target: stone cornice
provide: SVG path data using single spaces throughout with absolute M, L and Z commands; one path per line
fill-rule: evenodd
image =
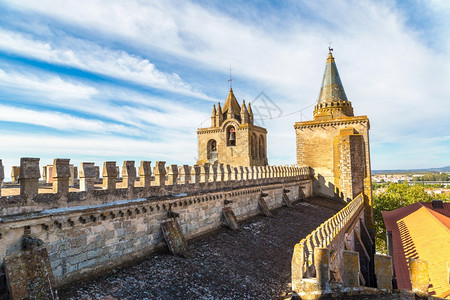
M 368 129 L 370 129 L 370 123 L 368 118 L 364 114 L 364 116 L 349 117 L 330 120 L 317 120 L 300 122 L 296 122 L 294 126 L 295 129 L 313 128 L 316 127 L 323 127 L 339 125 L 343 125 L 360 124 L 367 125 Z

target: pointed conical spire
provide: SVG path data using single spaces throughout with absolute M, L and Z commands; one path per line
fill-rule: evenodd
M 240 108 L 240 106 L 236 99 L 235 95 L 234 94 L 232 88 L 230 88 L 229 94 L 223 108 L 223 113 L 225 113 L 227 114 L 227 118 L 235 118 L 235 113 L 239 114 Z
M 250 124 L 253 124 L 254 118 L 254 117 L 251 107 L 251 103 L 248 103 L 248 107 L 249 121 Z
M 216 115 L 216 124 L 217 126 L 221 126 L 223 122 L 223 114 L 220 102 L 218 102 L 218 105 Z
M 215 127 L 217 126 L 216 121 L 216 111 L 217 113 L 216 108 L 214 104 L 211 116 L 211 127 Z
M 350 102 L 348 100 L 343 87 L 331 49 L 329 51 L 322 83 L 317 105 L 315 106 L 314 117 L 315 119 L 334 118 L 349 116 L 353 116 L 353 109 Z
M 240 113 L 241 117 L 241 123 L 244 124 L 249 122 L 249 116 L 247 108 L 245 104 L 245 100 L 244 99 L 242 104 Z

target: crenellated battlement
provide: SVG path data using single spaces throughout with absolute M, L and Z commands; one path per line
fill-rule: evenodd
M 215 165 L 206 164 L 193 166 L 172 164 L 166 167 L 166 162 L 158 160 L 152 170 L 151 161 L 141 161 L 137 172 L 134 161 L 124 161 L 122 169 L 122 177 L 120 178 L 115 161 L 103 162 L 102 177 L 98 176 L 94 163 L 81 162 L 79 169 L 79 184 L 70 186 L 71 175 L 69 167 L 70 159 L 55 159 L 51 170 L 47 175 L 53 179 L 51 185 L 52 189 L 43 189 L 49 184 L 40 183 L 39 158 L 22 158 L 20 167 L 13 169 L 20 169 L 19 182 L 19 188 L 9 187 L 5 189 L 9 195 L 0 197 L 0 216 L 38 211 L 46 209 L 101 204 L 126 199 L 164 197 L 181 193 L 190 194 L 258 185 L 273 183 L 279 183 L 310 178 L 310 172 L 308 167 L 283 166 L 262 166 L 248 167 L 224 165 L 223 164 Z

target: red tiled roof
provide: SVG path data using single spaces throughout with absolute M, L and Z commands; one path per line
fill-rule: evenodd
M 397 222 L 398 221 L 413 213 L 422 207 L 426 207 L 438 219 L 445 225 L 450 228 L 448 223 L 448 219 L 439 217 L 440 214 L 450 217 L 450 203 L 443 202 L 443 208 L 433 208 L 432 203 L 423 203 L 419 202 L 390 211 L 382 212 L 383 218 L 385 225 L 387 231 L 392 231 L 392 237 L 393 251 L 392 255 L 395 275 L 397 280 L 397 285 L 399 289 L 412 289 L 410 279 L 408 266 L 402 243 L 401 234 Z M 440 213 L 438 214 L 432 212 L 434 211 Z

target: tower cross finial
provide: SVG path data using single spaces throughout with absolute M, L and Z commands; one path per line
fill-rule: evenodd
M 230 84 L 230 90 L 232 87 L 232 72 L 231 63 L 230 65 L 229 71 L 230 73 L 230 79 L 228 81 Z
M 328 41 L 328 45 L 329 53 L 330 53 L 335 49 L 331 48 L 332 44 L 331 40 L 329 43 Z

